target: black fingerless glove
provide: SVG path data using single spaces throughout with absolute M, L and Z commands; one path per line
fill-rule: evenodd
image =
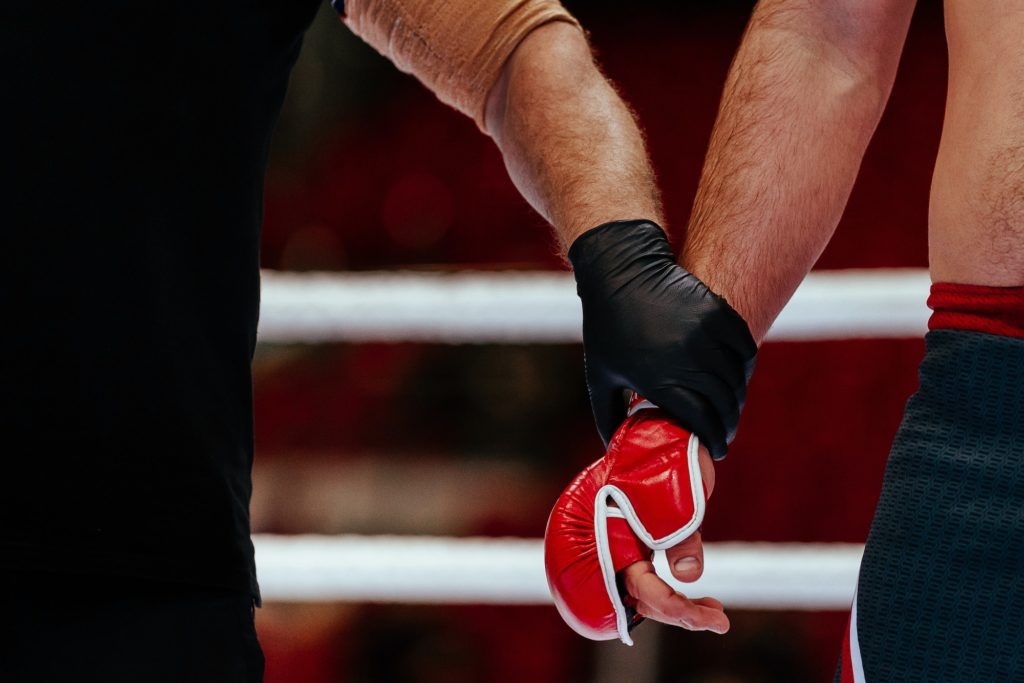
M 697 435 L 716 460 L 724 457 L 735 434 L 748 383 L 754 368 L 757 347 L 745 322 L 724 299 L 710 291 L 699 279 L 677 264 L 664 231 L 652 221 L 613 221 L 590 230 L 575 240 L 567 255 L 573 266 L 583 309 L 583 331 L 587 381 L 599 433 L 607 444 L 625 416 L 624 390 L 633 389 L 669 414 L 677 422 Z

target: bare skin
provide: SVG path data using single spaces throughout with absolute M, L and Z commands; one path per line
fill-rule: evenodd
M 641 133 L 631 112 L 595 64 L 584 35 L 565 23 L 550 23 L 530 33 L 513 54 L 487 101 L 486 129 L 502 151 L 509 174 L 522 195 L 552 224 L 565 249 L 585 230 L 612 220 L 646 218 L 664 224 L 661 203 Z M 677 593 L 657 577 L 651 562 L 636 563 L 626 570 L 625 579 L 643 614 L 695 628 L 725 633 L 729 624 L 721 603 L 711 597 L 691 600 Z M 694 582 L 703 571 L 703 551 L 699 532 L 667 553 L 677 579 Z M 704 450 L 701 455 L 702 472 L 709 495 L 715 483 L 711 457 Z
M 915 0 L 886 0 L 869 4 L 858 0 L 761 0 L 731 69 L 694 207 L 682 264 L 729 300 L 746 319 L 758 343 L 831 238 L 845 206 L 865 150 L 888 98 Z M 632 115 L 596 67 L 584 37 L 566 24 L 549 24 L 528 35 L 510 59 L 488 100 L 487 128 L 504 155 L 511 179 L 536 210 L 551 222 L 565 247 L 589 227 L 611 220 L 645 217 L 661 220 L 662 211 L 643 141 Z M 1010 286 L 1024 281 L 1024 102 L 1024 51 L 1020 45 L 1024 0 L 1016 0 L 1010 13 L 1005 2 L 947 1 L 951 72 L 946 124 L 933 186 L 930 236 L 934 279 Z M 658 577 L 651 563 L 642 561 L 625 569 L 626 585 L 645 617 L 694 630 L 728 631 L 729 623 L 721 604 L 713 598 L 687 599 Z M 703 573 L 703 542 L 699 533 L 666 553 L 676 580 L 694 582 Z M 714 486 L 713 464 L 704 452 L 701 465 L 709 492 Z
M 846 202 L 869 139 L 876 126 L 891 87 L 914 2 L 910 0 L 862 3 L 858 0 L 762 0 L 732 67 L 696 200 L 682 263 L 739 309 L 759 342 L 830 239 Z M 933 281 L 1005 286 L 1024 285 L 1024 42 L 1024 0 L 947 0 L 945 6 L 950 58 L 950 79 L 944 130 L 932 188 L 929 225 L 930 267 Z M 626 581 L 634 597 L 651 596 L 641 612 L 657 620 L 694 629 L 708 626 L 690 619 L 667 585 L 647 570 L 641 580 Z
M 662 222 L 662 207 L 641 133 L 631 112 L 595 64 L 585 36 L 577 29 L 563 22 L 553 22 L 537 28 L 523 40 L 507 62 L 499 80 L 488 96 L 485 127 L 500 149 L 513 182 L 530 204 L 555 227 L 555 231 L 565 248 L 588 229 L 613 220 L 644 218 Z
M 1024 39 L 1024 0 L 948 0 L 945 4 L 946 30 L 949 49 L 949 80 L 944 128 L 932 184 L 929 221 L 930 267 L 933 281 L 976 284 L 1003 287 L 1024 285 Z
M 691 599 L 677 591 L 657 575 L 652 562 L 637 562 L 623 569 L 626 591 L 637 600 L 637 610 L 640 615 L 653 620 L 695 631 L 709 631 L 723 635 L 729 630 L 730 624 L 722 603 L 713 597 Z M 695 581 L 703 574 L 704 556 L 701 531 L 698 531 L 683 542 L 666 551 L 666 557 L 674 578 L 687 583 Z M 709 499 L 714 489 L 715 479 L 713 461 L 707 451 L 702 448 L 700 456 L 701 473 Z
M 914 4 L 913 0 L 888 0 L 864 4 L 861 0 L 763 0 L 758 4 L 730 71 L 698 191 L 682 264 L 723 296 L 743 315 L 758 343 L 826 245 L 836 227 L 850 193 L 861 160 L 889 95 Z M 720 603 L 715 599 L 687 600 L 656 575 L 651 563 L 638 563 L 626 569 L 626 588 L 639 602 L 639 612 L 648 618 L 693 630 L 727 631 L 729 623 Z M 675 578 L 685 582 L 697 580 L 703 571 L 702 539 L 698 534 L 666 552 Z
M 724 297 L 742 314 L 759 344 L 775 318 L 828 243 L 844 210 L 865 150 L 888 99 L 915 0 L 889 0 L 867 3 L 860 0 L 766 0 L 757 6 L 729 74 L 691 218 L 682 264 Z

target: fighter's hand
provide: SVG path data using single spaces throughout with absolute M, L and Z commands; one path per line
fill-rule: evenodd
M 730 624 L 721 602 L 714 598 L 708 597 L 692 599 L 678 592 L 656 574 L 653 562 L 642 560 L 629 565 L 621 573 L 626 591 L 636 601 L 635 608 L 639 615 L 659 622 L 695 631 L 708 631 L 723 634 L 728 631 Z M 694 582 L 702 575 L 704 564 L 702 537 L 699 530 L 682 542 L 666 550 L 666 557 L 673 576 L 676 580 L 686 583 Z M 707 497 L 711 497 L 715 482 L 714 464 L 706 449 L 700 447 L 700 469 Z
M 667 550 L 676 578 L 692 582 L 702 573 L 703 557 L 699 528 L 703 520 L 706 500 L 715 482 L 711 458 L 695 436 L 646 400 L 634 398 L 629 416 L 615 433 L 605 455 L 578 475 L 559 497 L 549 519 L 545 537 L 545 567 L 554 602 L 565 621 L 580 634 L 595 640 L 618 638 L 631 645 L 630 631 L 644 616 L 675 625 L 724 633 L 729 625 L 720 603 L 710 598 L 691 600 L 677 593 L 654 573 L 652 561 L 655 550 Z

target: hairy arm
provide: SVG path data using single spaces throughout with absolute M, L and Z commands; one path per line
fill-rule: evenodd
M 488 95 L 486 107 L 486 129 L 500 149 L 513 182 L 530 204 L 553 225 L 565 247 L 587 229 L 614 220 L 642 218 L 662 222 L 661 205 L 642 137 L 633 115 L 595 64 L 584 34 L 571 24 L 553 22 L 535 29 L 521 42 L 505 64 L 498 81 Z
M 442 100 L 471 117 L 499 146 L 513 181 L 532 206 L 552 223 L 566 248 L 587 229 L 618 219 L 661 220 L 661 207 L 642 137 L 631 113 L 595 64 L 584 33 L 558 0 L 344 0 L 345 24 L 402 70 L 414 75 Z
M 728 77 L 695 202 L 681 263 L 729 301 L 747 322 L 755 339 L 760 342 L 780 311 L 825 248 L 842 215 L 864 153 L 888 99 L 915 0 L 762 0 L 755 10 Z

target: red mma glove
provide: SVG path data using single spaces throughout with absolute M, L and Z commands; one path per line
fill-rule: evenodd
M 594 640 L 620 639 L 631 646 L 630 629 L 642 620 L 635 610 L 635 602 L 617 578 L 619 572 L 635 562 L 652 560 L 653 551 L 674 547 L 695 533 L 702 523 L 707 493 L 703 484 L 699 460 L 700 445 L 696 436 L 669 420 L 665 414 L 644 399 L 635 398 L 625 422 L 616 430 L 605 455 L 578 475 L 559 497 L 549 518 L 545 535 L 545 565 L 549 586 L 561 616 L 577 633 Z

